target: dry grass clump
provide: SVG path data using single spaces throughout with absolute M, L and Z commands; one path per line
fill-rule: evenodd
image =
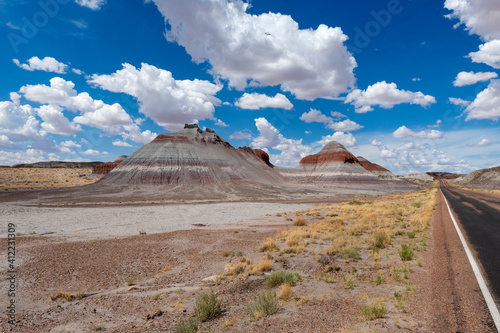
M 58 291 L 57 293 L 53 294 L 50 295 L 50 297 L 51 301 L 55 301 L 59 299 L 64 299 L 69 302 L 70 302 L 76 299 L 80 300 L 81 299 L 85 297 L 85 293 L 84 291 L 80 291 L 75 295 L 76 294 L 72 294 L 62 291 Z
M 287 301 L 290 299 L 293 294 L 293 291 L 291 285 L 287 283 L 285 283 L 281 285 L 278 293 L 278 298 L 282 300 Z
M 303 218 L 300 218 L 300 217 L 296 219 L 295 220 L 293 223 L 294 226 L 305 226 L 307 225 L 307 221 Z
M 88 327 L 89 330 L 94 331 L 103 331 L 105 328 L 104 324 L 100 323 L 99 324 L 91 323 Z
M 230 265 L 228 266 L 223 274 L 225 276 L 229 276 L 236 277 L 246 272 L 253 270 L 253 266 L 251 261 L 250 259 L 246 257 L 242 257 L 236 264 L 232 266 Z
M 387 232 L 388 231 L 381 229 L 383 230 L 376 230 L 373 236 L 372 248 L 381 249 L 383 249 L 390 245 L 390 237 Z
M 253 274 L 258 274 L 262 272 L 267 272 L 271 271 L 272 267 L 272 260 L 269 259 L 265 257 L 262 260 L 253 267 Z
M 262 252 L 269 251 L 267 252 L 272 252 L 279 251 L 279 248 L 276 243 L 272 238 L 268 238 L 266 239 L 265 239 L 261 246 L 257 248 L 257 251 Z

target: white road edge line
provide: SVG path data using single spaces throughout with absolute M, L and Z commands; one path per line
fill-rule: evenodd
M 464 248 L 474 273 L 479 285 L 492 317 L 498 332 L 500 332 L 500 312 L 496 306 L 494 301 L 481 273 L 477 264 L 463 236 L 453 215 L 450 207 L 446 198 L 443 193 L 441 189 L 439 189 L 444 199 L 448 209 L 450 215 L 460 239 Z

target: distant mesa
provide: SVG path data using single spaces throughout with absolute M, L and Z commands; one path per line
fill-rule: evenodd
M 341 144 L 335 141 L 331 141 L 323 147 L 319 153 L 306 156 L 299 162 L 299 166 L 291 168 L 277 167 L 275 168 L 286 177 L 292 180 L 300 182 L 326 182 L 339 181 L 358 182 L 377 181 L 379 177 L 364 168 L 356 157 L 352 154 Z
M 465 176 L 466 175 L 452 173 L 446 172 L 427 172 L 427 174 L 435 179 L 455 179 L 461 176 Z
M 190 185 L 232 183 L 263 183 L 271 185 L 276 185 L 286 183 L 285 179 L 271 167 L 268 156 L 265 152 L 248 148 L 236 149 L 210 129 L 202 130 L 195 124 L 186 124 L 184 128 L 178 132 L 158 135 L 154 140 L 138 149 L 97 182 L 101 184 L 138 184 L 161 185 Z
M 104 163 L 97 165 L 93 168 L 93 174 L 106 174 L 110 172 L 117 166 L 125 159 L 129 156 L 126 155 L 120 155 L 114 162 L 110 162 Z
M 411 182 L 422 183 L 433 182 L 434 180 L 434 178 L 426 173 L 421 173 L 423 174 L 410 174 L 403 176 L 399 176 L 400 179 L 406 180 Z
M 13 165 L 12 168 L 93 168 L 97 165 L 104 163 L 100 161 L 90 162 L 76 162 L 54 161 L 49 161 L 47 162 L 40 162 L 25 164 L 21 164 Z

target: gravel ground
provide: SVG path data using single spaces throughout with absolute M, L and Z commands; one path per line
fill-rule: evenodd
M 138 235 L 140 230 L 150 234 L 161 233 L 199 228 L 200 226 L 212 228 L 216 227 L 225 228 L 231 228 L 251 223 L 255 219 L 285 211 L 295 211 L 300 209 L 312 207 L 312 204 L 303 204 L 235 202 L 231 203 L 165 205 L 106 207 L 93 207 L 77 208 L 69 207 L 53 208 L 25 207 L 4 204 L 0 204 L 0 214 L 4 223 L 16 223 L 16 231 L 24 235 L 46 235 L 68 237 L 78 235 L 78 239 L 112 238 L 116 237 Z M 1 236 L 5 237 L 6 230 L 2 230 Z

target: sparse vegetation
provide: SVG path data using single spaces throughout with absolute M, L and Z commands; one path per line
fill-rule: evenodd
M 375 248 L 382 249 L 387 247 L 390 243 L 390 238 L 388 234 L 385 230 L 376 230 L 375 234 L 374 235 L 373 247 Z
M 276 272 L 275 272 L 266 280 L 265 285 L 269 288 L 287 283 L 291 286 L 295 286 L 297 281 L 300 281 L 302 278 L 300 274 L 295 272 L 296 273 L 285 270 L 281 270 Z
M 286 301 L 290 299 L 293 293 L 292 287 L 287 283 L 285 283 L 281 285 L 278 295 L 278 298 L 282 300 Z
M 260 252 L 270 251 L 269 252 L 279 251 L 279 248 L 276 243 L 272 238 L 269 238 L 265 239 L 261 246 L 256 249 Z
M 63 291 L 59 291 L 55 294 L 51 294 L 50 297 L 51 301 L 55 301 L 59 299 L 64 299 L 69 302 L 74 300 L 77 296 L 73 294 L 68 293 Z
M 401 247 L 401 251 L 400 249 L 399 253 L 401 260 L 405 261 L 409 261 L 413 259 L 414 255 L 414 253 L 412 249 L 407 245 L 406 244 L 402 244 Z
M 255 265 L 253 269 L 253 273 L 256 274 L 263 272 L 267 272 L 271 271 L 272 267 L 272 260 L 271 260 L 266 257 L 264 257 L 260 262 Z
M 361 320 L 373 320 L 378 318 L 382 318 L 387 314 L 387 310 L 383 304 L 366 305 L 366 304 L 362 306 L 361 306 L 359 310 L 358 311 L 358 315 Z
M 214 293 L 211 289 L 210 292 L 204 292 L 200 295 L 196 297 L 194 309 L 195 315 L 197 319 L 201 322 L 205 321 L 214 317 L 220 314 L 222 310 L 222 302 Z
M 306 220 L 304 218 L 300 218 L 300 217 L 296 219 L 295 220 L 293 224 L 295 226 L 306 226 L 307 224 Z
M 269 292 L 264 292 L 260 295 L 258 297 L 255 301 L 247 305 L 247 308 L 250 318 L 257 318 L 266 317 L 275 313 L 279 310 L 280 305 L 275 292 L 273 291 L 267 291 Z
M 342 250 L 340 254 L 342 258 L 347 259 L 352 259 L 356 260 L 361 258 L 361 255 L 358 249 L 349 247 Z
M 94 331 L 103 331 L 105 327 L 104 328 L 104 324 L 100 323 L 98 324 L 92 323 L 88 326 L 89 330 Z
M 180 321 L 175 328 L 175 333 L 194 333 L 198 332 L 199 324 L 198 320 L 194 318 L 188 318 L 190 319 Z

